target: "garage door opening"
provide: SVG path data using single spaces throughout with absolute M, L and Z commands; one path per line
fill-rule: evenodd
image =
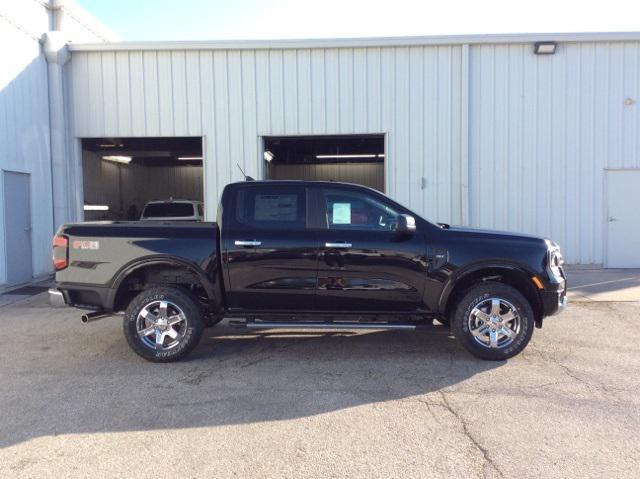
M 264 137 L 265 178 L 276 180 L 315 180 L 345 182 L 360 184 L 384 192 L 384 135 L 349 135 L 345 136 L 276 137 Z
M 95 138 L 82 140 L 84 203 L 85 220 L 139 220 L 148 202 L 157 201 L 160 206 L 165 200 L 175 204 L 165 206 L 166 212 L 158 206 L 149 211 L 177 219 L 191 212 L 196 220 L 203 212 L 203 176 L 202 137 L 174 137 L 170 138 Z M 189 208 L 187 203 L 192 203 L 193 207 Z

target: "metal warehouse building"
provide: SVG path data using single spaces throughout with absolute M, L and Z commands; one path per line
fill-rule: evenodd
M 640 268 L 640 211 L 635 204 L 640 178 L 640 35 L 626 34 L 574 34 L 277 41 L 140 43 L 71 43 L 48 46 L 49 75 L 44 84 L 33 81 L 18 93 L 4 86 L 0 99 L 0 134 L 4 221 L 0 236 L 5 244 L 0 266 L 0 283 L 11 283 L 10 263 L 15 203 L 7 202 L 7 194 L 20 195 L 20 183 L 12 174 L 31 182 L 29 221 L 34 276 L 48 272 L 49 239 L 54 224 L 74 220 L 135 218 L 150 199 L 187 198 L 205 201 L 205 218 L 214 221 L 219 194 L 226 183 L 243 179 L 242 172 L 259 179 L 318 179 L 356 182 L 377 188 L 429 219 L 459 225 L 526 232 L 551 237 L 562 245 L 568 263 Z M 29 119 L 14 120 L 24 105 L 49 112 L 50 140 L 40 142 L 28 130 Z M 50 95 L 41 94 L 48 81 Z M 0 22 L 3 31 L 14 27 Z

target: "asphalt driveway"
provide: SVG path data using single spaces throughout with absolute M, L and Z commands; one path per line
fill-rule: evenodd
M 165 365 L 149 364 L 132 353 L 123 339 L 120 316 L 82 325 L 75 310 L 49 308 L 42 294 L 0 308 L 2 339 L 0 358 L 0 477 L 315 477 L 536 477 L 637 477 L 640 466 L 640 303 L 573 302 L 563 315 L 549 319 L 523 354 L 507 362 L 480 362 L 458 347 L 443 326 L 420 332 L 291 333 L 279 332 L 243 333 L 221 326 L 210 330 L 189 361 Z

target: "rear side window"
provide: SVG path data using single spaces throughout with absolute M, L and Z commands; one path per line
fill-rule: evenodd
M 146 206 L 144 212 L 143 217 L 147 218 L 180 217 L 192 217 L 194 213 L 193 205 L 189 203 L 154 203 Z
M 272 188 L 250 187 L 239 189 L 236 196 L 235 215 L 235 222 L 237 226 L 244 228 L 283 229 L 283 230 L 292 229 L 300 230 L 306 228 L 306 196 L 304 188 L 270 187 Z

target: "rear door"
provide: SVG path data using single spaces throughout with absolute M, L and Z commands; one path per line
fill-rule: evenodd
M 323 228 L 319 233 L 320 251 L 318 265 L 318 301 L 319 309 L 335 311 L 400 312 L 422 311 L 424 307 L 422 299 L 427 270 L 425 258 L 426 243 L 421 221 L 417 221 L 417 230 L 411 237 L 400 237 L 393 231 L 398 215 L 408 212 L 381 195 L 361 188 L 338 186 L 318 188 L 318 200 L 323 212 Z
M 245 184 L 229 186 L 224 195 L 221 229 L 223 260 L 226 268 L 227 302 L 229 309 L 235 311 L 312 311 L 315 305 L 318 247 L 317 233 L 307 227 L 307 189 L 299 184 Z

